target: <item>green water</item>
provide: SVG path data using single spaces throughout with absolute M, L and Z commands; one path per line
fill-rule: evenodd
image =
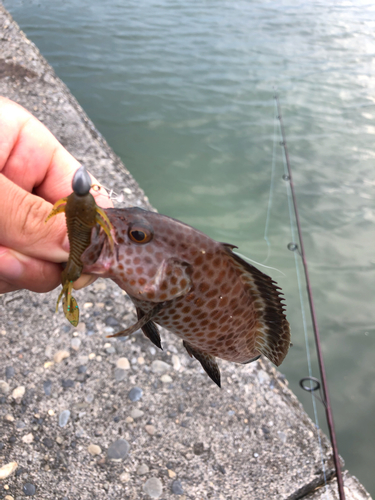
M 283 170 L 282 148 L 274 137 L 275 114 L 273 92 L 277 88 L 281 102 L 322 341 L 340 451 L 349 469 L 375 496 L 375 421 L 375 310 L 374 306 L 375 278 L 375 168 L 375 6 L 366 1 L 199 1 L 136 0 L 103 2 L 98 0 L 5 0 L 5 4 L 27 35 L 34 41 L 150 198 L 157 210 L 193 225 L 216 239 L 239 245 L 241 253 L 266 264 L 282 271 L 269 271 L 285 291 L 294 345 L 281 369 L 309 413 L 313 416 L 311 397 L 300 390 L 298 380 L 308 374 L 306 351 L 294 256 L 286 247 L 292 240 Z M 313 375 L 319 376 L 309 316 L 306 310 Z M 269 248 L 264 238 L 273 161 L 275 170 L 268 229 Z M 318 404 L 319 423 L 325 430 L 324 413 Z

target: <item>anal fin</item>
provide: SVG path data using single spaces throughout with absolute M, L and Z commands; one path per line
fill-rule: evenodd
M 162 350 L 163 350 L 161 343 L 161 340 L 160 335 L 158 329 L 156 325 L 153 321 L 150 321 L 147 323 L 141 328 L 145 336 L 157 347 Z M 139 321 L 143 316 L 144 318 L 145 313 L 139 308 L 136 308 L 138 319 Z
M 201 364 L 203 368 L 209 377 L 221 388 L 221 383 L 220 370 L 214 356 L 201 352 L 189 344 L 185 341 L 182 342 L 187 351 L 190 357 L 195 357 Z

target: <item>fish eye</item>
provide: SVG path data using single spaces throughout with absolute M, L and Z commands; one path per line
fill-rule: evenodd
M 150 231 L 145 228 L 134 226 L 133 227 L 129 229 L 129 237 L 133 242 L 143 244 L 149 242 L 152 238 L 153 235 L 151 231 Z

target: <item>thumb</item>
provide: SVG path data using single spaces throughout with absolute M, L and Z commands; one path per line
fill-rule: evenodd
M 52 205 L 43 199 L 24 190 L 0 173 L 0 244 L 4 246 L 18 251 L 25 255 L 53 262 L 60 262 L 67 261 L 69 245 L 66 233 L 66 225 L 63 215 L 56 216 L 45 224 L 45 220 L 51 210 Z

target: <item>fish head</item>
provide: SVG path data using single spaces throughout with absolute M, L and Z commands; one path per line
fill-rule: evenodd
M 161 302 L 171 300 L 187 293 L 191 286 L 192 267 L 186 259 L 187 253 L 189 227 L 180 222 L 165 216 L 138 208 L 127 208 L 123 209 L 109 209 L 105 211 L 114 229 L 116 242 L 114 249 L 111 248 L 103 231 L 99 226 L 93 229 L 91 242 L 81 257 L 84 267 L 83 272 L 112 279 L 132 297 L 153 302 Z

